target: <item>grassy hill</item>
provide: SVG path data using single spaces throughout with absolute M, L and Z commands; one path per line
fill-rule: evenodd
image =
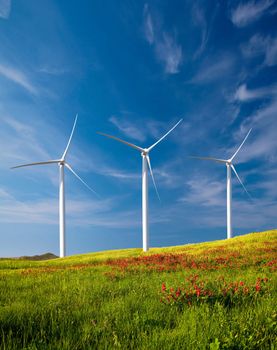
M 139 249 L 129 249 L 79 255 L 65 258 L 42 261 L 35 261 L 20 259 L 0 259 L 0 349 L 168 349 L 274 349 L 277 322 L 276 297 L 277 229 L 268 232 L 255 233 L 228 240 L 166 248 L 154 248 L 145 254 Z

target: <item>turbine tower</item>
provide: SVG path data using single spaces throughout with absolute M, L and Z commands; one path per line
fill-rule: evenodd
M 63 154 L 60 159 L 44 161 L 40 162 L 30 163 L 16 166 L 11 168 L 12 169 L 37 165 L 41 165 L 56 164 L 59 166 L 59 224 L 60 252 L 59 256 L 63 258 L 66 254 L 65 247 L 65 233 L 66 229 L 65 224 L 65 198 L 64 175 L 64 166 L 73 173 L 88 189 L 97 195 L 97 193 L 81 179 L 81 177 L 73 170 L 71 166 L 67 163 L 66 158 L 75 128 L 77 121 L 78 115 L 77 113 L 74 123 L 67 145 Z
M 232 183 L 231 181 L 232 169 L 240 183 L 247 194 L 250 198 L 251 199 L 252 199 L 250 195 L 246 189 L 237 172 L 233 164 L 233 160 L 245 142 L 249 135 L 252 129 L 250 129 L 245 137 L 243 141 L 238 148 L 231 158 L 227 159 L 228 160 L 209 157 L 198 157 L 194 156 L 189 158 L 194 158 L 203 160 L 207 160 L 216 162 L 226 164 L 227 170 L 227 237 L 228 239 L 232 238 L 233 234 L 232 229 Z
M 149 154 L 152 149 L 160 142 L 172 131 L 179 125 L 182 120 L 181 119 L 164 135 L 156 142 L 148 148 L 143 148 L 131 143 L 125 141 L 119 138 L 100 132 L 97 133 L 125 144 L 128 146 L 133 148 L 141 152 L 142 160 L 142 225 L 143 247 L 144 252 L 148 251 L 149 247 L 149 236 L 148 213 L 148 167 L 150 172 L 155 189 L 157 195 L 160 201 L 159 194 L 157 188 L 154 178 L 151 165 Z

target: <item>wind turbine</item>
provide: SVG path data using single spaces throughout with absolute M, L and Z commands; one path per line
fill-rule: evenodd
M 39 162 L 25 164 L 16 166 L 11 168 L 12 169 L 31 166 L 39 165 L 58 164 L 59 168 L 59 221 L 60 253 L 60 257 L 64 257 L 66 255 L 65 248 L 65 198 L 64 175 L 64 166 L 73 173 L 88 189 L 97 195 L 97 193 L 83 181 L 79 175 L 73 170 L 71 166 L 67 163 L 66 158 L 68 151 L 72 138 L 77 121 L 78 113 L 75 118 L 74 124 L 71 133 L 66 147 L 60 159 L 51 160 Z
M 157 188 L 154 178 L 151 165 L 149 154 L 152 149 L 159 143 L 171 132 L 179 125 L 182 119 L 181 119 L 164 135 L 156 142 L 151 146 L 147 148 L 143 148 L 136 145 L 123 140 L 117 137 L 113 136 L 100 132 L 97 133 L 125 144 L 128 146 L 133 148 L 141 152 L 142 160 L 142 224 L 143 246 L 143 250 L 144 252 L 148 251 L 149 247 L 149 236 L 148 213 L 148 167 L 150 172 L 155 189 L 157 195 L 160 201 L 159 194 Z
M 235 174 L 238 180 L 249 197 L 252 199 L 250 195 L 246 189 L 235 168 L 233 164 L 233 160 L 242 147 L 249 135 L 252 129 L 252 127 L 248 132 L 243 141 L 238 148 L 231 158 L 227 159 L 221 159 L 210 157 L 196 157 L 194 156 L 189 158 L 194 158 L 212 161 L 220 163 L 226 164 L 227 170 L 227 239 L 232 238 L 232 207 L 231 209 L 232 203 L 232 185 L 231 181 L 232 169 Z

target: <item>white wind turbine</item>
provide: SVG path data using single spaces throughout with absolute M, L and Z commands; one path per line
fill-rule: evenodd
M 149 154 L 152 149 L 160 142 L 172 131 L 177 127 L 182 120 L 181 119 L 164 135 L 156 142 L 148 148 L 143 148 L 133 144 L 125 141 L 119 138 L 100 132 L 98 134 L 114 139 L 131 147 L 141 152 L 142 160 L 142 224 L 143 246 L 143 250 L 144 252 L 148 251 L 149 247 L 149 237 L 148 214 L 148 174 L 147 167 L 149 169 L 158 198 L 160 199 L 156 184 L 154 178 L 151 165 Z
M 248 132 L 245 138 L 231 158 L 227 159 L 228 160 L 209 157 L 196 157 L 194 156 L 189 158 L 194 158 L 213 161 L 220 163 L 226 164 L 227 168 L 227 239 L 232 238 L 232 207 L 231 209 L 232 203 L 232 187 L 231 178 L 232 170 L 233 170 L 237 178 L 245 191 L 250 198 L 251 199 L 252 199 L 241 180 L 233 164 L 233 160 L 245 142 L 249 135 L 252 129 L 252 127 Z
M 64 176 L 64 167 L 68 168 L 87 188 L 91 191 L 97 195 L 98 194 L 81 179 L 81 178 L 72 168 L 66 161 L 66 158 L 68 151 L 72 138 L 77 121 L 78 115 L 76 116 L 73 127 L 65 150 L 60 159 L 44 161 L 40 162 L 30 163 L 17 166 L 10 168 L 12 169 L 31 166 L 37 165 L 58 164 L 59 168 L 59 172 L 60 176 L 59 180 L 59 226 L 60 248 L 60 257 L 64 257 L 66 253 L 65 252 L 65 199 Z

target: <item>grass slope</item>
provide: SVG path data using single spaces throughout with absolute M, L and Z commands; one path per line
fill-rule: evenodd
M 44 261 L 36 261 L 13 259 L 0 259 L 0 349 L 193 349 L 273 349 L 277 342 L 276 335 L 277 312 L 276 307 L 276 271 L 277 229 L 268 232 L 255 233 L 228 240 L 166 248 L 153 248 L 146 254 L 139 249 L 131 249 L 80 255 L 59 259 Z

